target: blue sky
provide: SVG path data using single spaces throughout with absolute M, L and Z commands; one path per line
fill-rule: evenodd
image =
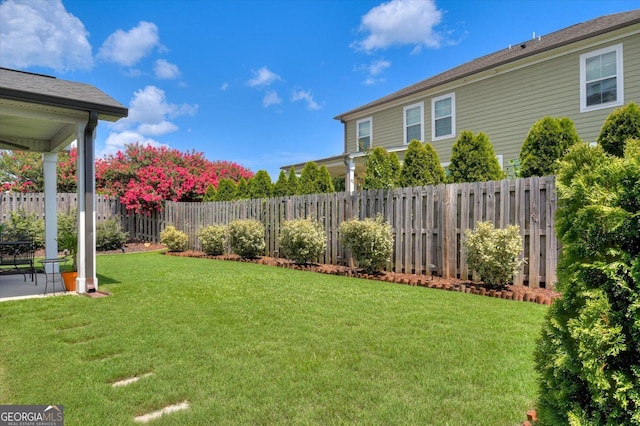
M 126 143 L 141 142 L 203 152 L 208 159 L 235 161 L 254 171 L 267 170 L 275 182 L 281 166 L 343 153 L 343 126 L 335 116 L 468 61 L 540 35 L 544 35 L 599 16 L 638 8 L 638 1 L 606 0 L 552 0 L 522 1 L 496 0 L 392 0 L 387 2 L 363 0 L 243 0 L 126 0 L 5 0 L 0 3 L 0 66 L 36 72 L 95 85 L 129 108 L 130 117 L 114 124 L 102 122 L 98 129 L 96 153 L 103 155 L 117 151 Z

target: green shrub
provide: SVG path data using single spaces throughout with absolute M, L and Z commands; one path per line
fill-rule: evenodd
M 569 148 L 580 140 L 574 124 L 572 120 L 568 118 L 556 118 L 547 116 L 537 121 L 531 128 L 521 148 L 520 155 L 520 177 L 543 176 L 552 175 L 556 172 L 558 161 L 565 155 Z
M 280 234 L 280 247 L 286 257 L 299 264 L 304 264 L 317 259 L 324 251 L 326 247 L 326 235 L 324 230 L 317 222 L 310 218 L 305 219 L 297 219 L 284 222 Z
M 215 187 L 211 184 L 209 184 L 204 195 L 203 196 L 203 201 L 206 202 L 216 201 L 217 192 Z
M 256 220 L 248 219 L 246 220 L 236 220 L 231 222 L 228 226 L 228 231 L 231 250 L 243 258 L 257 258 L 262 254 L 266 245 L 264 236 L 265 234 L 265 229 L 263 224 Z
M 317 182 L 319 193 L 331 193 L 335 192 L 333 181 L 326 165 L 321 165 L 318 174 L 318 182 Z
M 207 254 L 216 256 L 224 254 L 227 240 L 227 227 L 222 225 L 210 225 L 199 229 L 197 235 L 203 251 Z
M 64 238 L 63 236 L 71 234 L 77 233 L 78 230 L 77 213 L 76 209 L 72 209 L 69 213 L 64 213 L 59 211 L 57 215 L 57 234 L 56 239 L 59 241 Z
M 622 157 L 625 145 L 628 139 L 633 138 L 637 139 L 640 138 L 640 107 L 636 104 L 632 102 L 627 105 L 619 108 L 610 113 L 603 125 L 599 136 L 597 142 L 603 148 L 605 152 L 618 157 Z
M 282 197 L 286 196 L 291 195 L 289 188 L 289 183 L 285 171 L 281 170 L 278 177 L 273 189 L 273 197 Z
M 353 219 L 340 223 L 339 231 L 342 243 L 350 249 L 354 258 L 365 272 L 372 273 L 384 269 L 385 265 L 390 261 L 393 250 L 393 230 L 390 224 L 384 221 L 384 219 L 379 213 L 375 219 L 367 218 L 363 220 Z
M 408 146 L 404 158 L 404 162 L 399 173 L 398 182 L 398 186 L 403 187 L 409 187 L 431 185 L 436 185 L 444 182 L 445 178 L 445 173 L 440 163 L 437 153 L 430 144 L 423 145 L 419 140 L 412 140 Z
M 3 232 L 3 239 L 8 240 L 17 240 L 26 236 L 34 237 L 35 247 L 40 248 L 44 247 L 45 234 L 44 221 L 36 212 L 28 214 L 23 210 L 19 210 L 17 211 L 11 211 L 8 223 L 6 223 Z
M 112 217 L 96 225 L 96 250 L 102 251 L 118 249 L 122 248 L 129 236 L 120 229 L 120 220 L 116 217 Z
M 235 182 L 230 179 L 224 178 L 219 180 L 217 190 L 215 197 L 215 201 L 231 201 L 237 199 L 237 186 Z
M 503 179 L 506 175 L 502 170 L 495 154 L 493 146 L 485 133 L 481 132 L 475 135 L 470 131 L 462 131 L 459 138 L 454 144 L 452 148 L 451 162 L 448 168 L 450 175 L 449 179 L 452 183 L 475 182 L 480 182 Z
M 294 167 L 291 167 L 289 171 L 288 178 L 288 191 L 289 191 L 287 195 L 298 195 L 300 194 L 299 181 L 298 177 L 295 171 Z
M 268 198 L 272 196 L 273 190 L 273 186 L 271 178 L 267 171 L 263 170 L 259 170 L 250 180 L 248 184 L 248 192 L 249 198 L 253 199 L 264 198 Z
M 517 259 L 522 250 L 522 240 L 518 226 L 513 225 L 503 229 L 495 229 L 491 222 L 477 222 L 474 230 L 466 229 L 463 243 L 468 266 L 476 272 L 484 283 L 491 286 L 502 286 L 512 282 L 513 276 L 524 261 Z
M 365 160 L 365 170 L 363 189 L 390 189 L 395 187 L 398 181 L 399 167 L 399 162 L 396 153 L 392 153 L 395 158 L 393 160 L 387 150 L 381 147 L 376 147 L 367 153 Z
M 181 252 L 186 250 L 188 245 L 188 238 L 187 234 L 181 231 L 177 230 L 174 226 L 170 225 L 165 228 L 160 234 L 160 242 L 168 247 L 169 251 L 176 252 Z
M 563 295 L 549 309 L 535 353 L 535 360 L 539 376 L 538 416 L 542 425 L 640 425 L 640 140 L 627 140 L 623 159 L 605 153 L 602 146 L 592 148 L 585 144 L 576 144 L 563 159 L 557 174 L 558 206 L 556 216 L 556 230 L 562 249 L 558 267 L 558 289 Z

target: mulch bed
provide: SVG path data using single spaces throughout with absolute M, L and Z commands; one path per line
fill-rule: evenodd
M 447 278 L 417 274 L 410 274 L 384 271 L 377 274 L 368 274 L 355 267 L 321 264 L 313 264 L 299 265 L 286 259 L 267 257 L 262 257 L 255 259 L 243 259 L 236 255 L 209 256 L 203 252 L 190 250 L 183 252 L 168 252 L 164 254 L 173 256 L 205 258 L 230 261 L 246 262 L 308 271 L 318 273 L 347 276 L 383 281 L 393 283 L 454 291 L 504 299 L 537 303 L 549 305 L 554 300 L 562 296 L 557 291 L 541 288 L 532 288 L 522 285 L 509 285 L 498 288 L 485 286 L 483 283 L 453 278 Z

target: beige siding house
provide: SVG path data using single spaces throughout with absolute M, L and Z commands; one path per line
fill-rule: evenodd
M 363 171 L 364 150 L 379 146 L 398 153 L 401 159 L 411 138 L 433 144 L 444 165 L 448 164 L 452 146 L 463 130 L 487 133 L 504 168 L 509 171 L 511 160 L 518 159 L 521 146 L 531 126 L 543 116 L 568 117 L 573 120 L 580 136 L 585 141 L 594 142 L 607 115 L 617 107 L 632 102 L 640 103 L 640 10 L 604 16 L 538 37 L 466 63 L 335 117 L 344 124 L 344 154 L 315 161 L 327 165 L 333 176 L 345 176 L 348 190 L 353 190 L 356 176 Z M 304 164 L 295 164 L 295 168 L 300 171 Z

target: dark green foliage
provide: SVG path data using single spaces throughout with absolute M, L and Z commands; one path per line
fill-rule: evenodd
M 76 209 L 72 209 L 69 213 L 66 214 L 58 210 L 57 219 L 57 234 L 56 238 L 59 242 L 63 238 L 64 235 L 73 234 L 77 233 L 78 227 L 77 217 L 77 213 Z
M 560 160 L 566 153 L 569 148 L 580 140 L 573 121 L 568 118 L 556 118 L 548 116 L 537 121 L 531 128 L 521 148 L 520 155 L 520 177 L 542 176 L 553 175 L 557 168 L 557 160 Z
M 96 225 L 96 250 L 100 251 L 113 250 L 122 248 L 128 239 L 128 235 L 121 230 L 119 217 L 112 217 Z
M 332 180 L 335 192 L 342 192 L 346 191 L 346 186 L 345 177 L 341 176 L 342 177 L 332 177 Z
M 219 181 L 217 191 L 216 197 L 215 201 L 231 201 L 237 199 L 236 185 L 233 180 L 224 178 Z
M 622 157 L 626 141 L 630 138 L 640 138 L 640 107 L 635 103 L 632 102 L 627 105 L 614 110 L 607 118 L 604 123 L 597 141 L 599 145 L 601 145 L 605 152 L 618 157 Z
M 288 183 L 289 191 L 288 195 L 298 195 L 299 193 L 299 180 L 294 168 L 292 166 L 289 171 L 288 178 Z
M 398 186 L 403 187 L 407 187 L 431 185 L 436 185 L 444 182 L 444 171 L 440 163 L 437 153 L 430 144 L 423 145 L 419 140 L 412 140 L 409 144 L 404 159 L 404 163 L 400 171 L 398 182 Z
M 249 186 L 249 198 L 253 199 L 262 198 L 268 198 L 272 196 L 273 190 L 273 186 L 271 178 L 266 170 L 260 170 L 251 178 Z
M 286 173 L 281 169 L 278 179 L 275 184 L 273 190 L 273 197 L 281 197 L 290 195 L 289 192 L 289 184 Z
M 321 165 L 318 176 L 318 181 L 317 185 L 320 193 L 331 193 L 335 192 L 332 179 L 326 165 Z
M 250 191 L 249 187 L 249 183 L 247 181 L 244 177 L 241 177 L 236 187 L 235 199 L 248 199 Z
M 16 211 L 10 211 L 10 219 L 5 225 L 2 232 L 2 238 L 5 240 L 19 240 L 28 237 L 34 238 L 34 241 L 37 248 L 41 248 L 44 247 L 45 230 L 44 227 L 44 220 L 35 212 L 28 214 L 23 210 Z
M 397 186 L 397 183 L 400 175 L 401 167 L 400 161 L 398 156 L 396 152 L 393 152 L 389 154 L 389 162 L 391 170 L 391 174 L 392 174 L 394 181 L 394 187 Z
M 387 150 L 381 147 L 376 147 L 367 153 L 365 161 L 366 173 L 365 171 L 363 189 L 390 189 L 395 187 L 398 179 L 399 161 L 397 155 L 395 155 L 395 160 L 392 160 L 390 155 Z M 397 166 L 394 162 L 397 161 Z
M 307 162 L 303 168 L 300 178 L 298 182 L 298 195 L 314 194 L 321 193 L 319 182 L 320 174 L 320 169 L 316 162 Z
M 624 157 L 620 158 L 605 153 L 601 146 L 591 148 L 585 144 L 576 144 L 563 159 L 557 174 L 558 206 L 556 218 L 556 229 L 562 248 L 558 269 L 558 288 L 564 295 L 551 306 L 535 354 L 537 368 L 540 374 L 538 412 L 542 425 L 640 425 L 640 200 L 640 141 L 630 139 L 626 145 Z
M 480 182 L 503 179 L 506 175 L 501 169 L 492 145 L 488 137 L 485 133 L 481 132 L 475 135 L 470 131 L 463 131 L 458 139 L 454 144 L 452 149 L 451 162 L 448 169 L 450 174 L 449 179 L 450 183 L 476 182 Z
M 206 202 L 215 201 L 216 199 L 216 191 L 215 187 L 211 184 L 209 184 L 205 193 L 203 197 L 203 201 Z

